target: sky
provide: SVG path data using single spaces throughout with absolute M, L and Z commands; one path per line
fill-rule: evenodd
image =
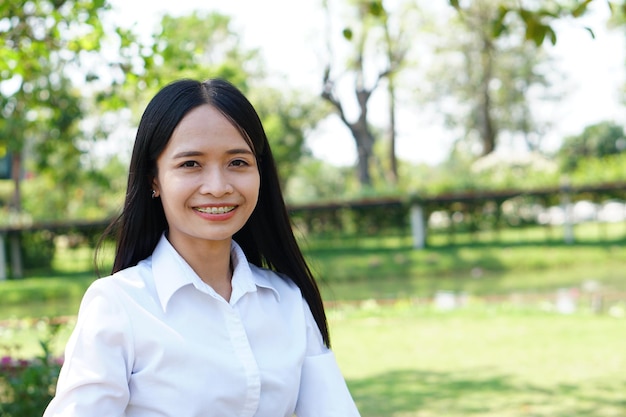
M 142 1 L 112 0 L 114 7 L 121 23 L 127 25 L 136 24 L 140 32 L 149 33 L 155 29 L 162 14 L 180 15 L 195 10 L 217 11 L 232 17 L 233 28 L 240 33 L 244 47 L 259 48 L 270 73 L 290 87 L 306 91 L 315 95 L 319 94 L 323 69 L 326 63 L 324 37 L 326 21 L 321 6 L 321 0 L 265 0 L 261 1 L 243 0 L 162 0 Z M 563 136 L 579 134 L 585 126 L 605 120 L 626 124 L 626 113 L 620 97 L 626 82 L 626 35 L 623 31 L 607 31 L 604 26 L 609 13 L 606 2 L 594 2 L 591 17 L 563 22 L 556 26 L 558 39 L 556 46 L 547 48 L 555 58 L 561 87 L 567 94 L 561 101 L 550 105 L 536 102 L 536 109 L 551 120 L 553 124 L 544 141 L 548 149 L 555 150 Z M 455 138 L 454 133 L 444 129 L 437 115 L 430 112 L 406 111 L 400 113 L 398 123 L 397 156 L 415 163 L 437 164 L 445 158 Z M 346 127 L 335 117 L 330 117 L 306 139 L 315 156 L 337 165 L 352 165 L 356 159 L 354 141 Z M 385 112 L 375 100 L 375 95 L 370 102 L 373 115 Z M 596 35 L 594 40 L 584 28 L 584 24 L 591 27 Z M 520 150 L 510 148 L 514 153 Z

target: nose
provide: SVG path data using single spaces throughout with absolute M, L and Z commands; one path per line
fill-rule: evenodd
M 219 167 L 212 167 L 204 170 L 202 177 L 202 182 L 199 190 L 201 194 L 208 194 L 216 197 L 220 197 L 229 194 L 233 192 L 233 187 L 229 179 L 229 174 Z

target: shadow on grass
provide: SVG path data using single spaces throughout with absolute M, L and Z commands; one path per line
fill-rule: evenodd
M 493 375 L 487 370 L 461 371 L 457 373 L 449 373 L 414 370 L 392 371 L 369 378 L 347 381 L 350 389 L 363 417 L 424 416 L 491 416 L 514 417 L 531 416 L 540 417 L 610 417 L 626 415 L 626 400 L 623 395 L 626 380 L 582 385 L 563 384 L 554 386 L 535 386 L 518 381 L 506 375 Z

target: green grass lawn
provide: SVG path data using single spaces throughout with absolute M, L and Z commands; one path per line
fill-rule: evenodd
M 559 288 L 579 288 L 591 281 L 606 291 L 626 292 L 626 241 L 618 226 L 611 239 L 597 240 L 598 228 L 589 226 L 578 233 L 586 239 L 573 245 L 565 245 L 558 236 L 549 240 L 543 228 L 501 231 L 495 241 L 491 232 L 457 235 L 455 240 L 464 244 L 446 245 L 437 241 L 446 238 L 439 235 L 432 237 L 433 245 L 423 250 L 414 250 L 410 236 L 331 236 L 302 239 L 303 248 L 312 268 L 318 277 L 324 298 L 329 301 L 431 297 L 438 291 L 445 290 L 477 296 L 486 296 L 517 293 L 552 293 Z M 33 273 L 25 280 L 0 282 L 0 318 L 33 316 L 74 314 L 84 290 L 96 277 L 92 265 L 92 249 L 82 248 L 58 251 L 51 271 Z
M 617 314 L 591 314 L 588 310 L 565 316 L 541 308 L 503 304 L 488 304 L 476 299 L 464 307 L 450 311 L 440 311 L 432 306 L 403 300 L 384 305 L 371 301 L 339 305 L 328 309 L 333 348 L 351 391 L 363 417 L 622 417 L 626 416 L 626 346 L 624 310 Z M 11 330 L 4 328 L 1 340 L 11 338 L 30 351 L 30 355 L 38 354 L 36 340 L 45 336 L 45 323 L 20 320 Z M 70 322 L 60 333 L 53 347 L 59 354 L 74 322 Z
M 302 242 L 306 255 L 320 279 L 324 297 L 329 303 L 329 316 L 334 350 L 363 417 L 626 417 L 626 254 L 623 235 L 607 240 L 589 240 L 566 246 L 557 238 L 545 242 L 537 230 L 526 230 L 524 238 L 505 232 L 496 241 L 485 235 L 459 235 L 455 246 L 436 243 L 445 236 L 433 236 L 433 245 L 423 250 L 414 250 L 409 237 L 320 237 Z M 61 330 L 53 348 L 60 355 L 71 328 L 82 292 L 96 278 L 91 268 L 91 252 L 88 248 L 59 252 L 51 273 L 32 274 L 25 280 L 0 282 L 0 343 L 26 358 L 39 354 L 38 340 L 46 335 L 46 321 L 27 318 L 69 316 L 68 324 Z M 554 296 L 558 288 L 575 288 L 581 294 L 575 314 L 560 314 L 555 311 Z M 467 305 L 449 311 L 436 310 L 431 298 L 440 290 L 466 295 Z M 595 313 L 584 289 L 589 282 L 614 298 Z
M 538 311 L 508 309 L 500 307 L 468 307 L 459 311 L 441 312 L 401 303 L 396 306 L 334 311 L 330 322 L 336 354 L 354 397 L 364 417 L 442 417 L 472 416 L 489 417 L 626 417 L 626 339 L 624 332 L 626 321 L 623 317 L 602 316 L 585 314 L 563 315 Z

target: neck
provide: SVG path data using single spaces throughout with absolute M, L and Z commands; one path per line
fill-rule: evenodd
M 210 286 L 228 302 L 230 299 L 232 288 L 231 283 L 233 271 L 232 264 L 230 257 L 231 241 L 227 241 L 213 242 L 205 241 L 201 244 L 185 245 L 177 245 L 176 242 L 170 242 L 201 279 L 204 282 Z

